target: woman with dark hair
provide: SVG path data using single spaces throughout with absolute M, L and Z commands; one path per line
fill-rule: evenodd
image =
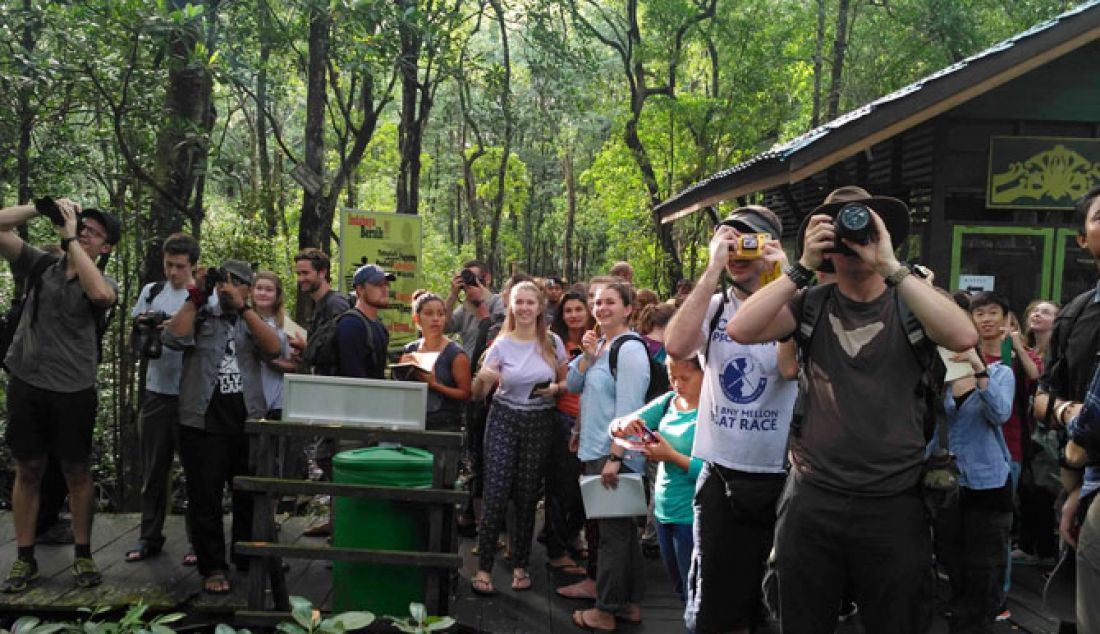
M 556 467 L 547 473 L 546 490 L 546 547 L 550 567 L 568 574 L 585 574 L 585 568 L 579 566 L 575 558 L 587 559 L 588 555 L 580 534 L 586 520 L 580 493 L 578 479 L 582 471 L 580 462 L 577 458 L 575 440 L 580 431 L 576 424 L 580 408 L 580 395 L 566 391 L 559 395 L 557 406 L 559 429 L 553 440 L 552 463 Z M 551 329 L 563 341 L 569 360 L 583 354 L 581 342 L 584 334 L 594 323 L 584 294 L 573 290 L 562 296 Z
M 552 441 L 556 428 L 554 397 L 562 391 L 566 358 L 564 347 L 558 337 L 550 332 L 544 320 L 545 298 L 534 283 L 524 280 L 511 288 L 504 325 L 487 353 L 471 387 L 475 399 L 483 399 L 496 386 L 486 425 L 484 453 L 484 499 L 478 537 L 479 558 L 477 571 L 471 583 L 475 594 L 493 594 L 492 575 L 497 542 L 510 498 L 514 502 L 515 510 L 512 590 L 530 590 L 532 583 L 527 570 L 537 505 L 549 460 Z
M 469 358 L 462 346 L 446 337 L 444 331 L 447 321 L 447 313 L 444 301 L 439 295 L 425 291 L 416 291 L 413 295 L 412 311 L 414 321 L 422 334 L 421 338 L 409 343 L 404 347 L 400 362 L 416 364 L 415 352 L 424 355 L 437 354 L 429 369 L 415 364 L 399 378 L 424 382 L 428 388 L 426 415 L 426 430 L 460 432 L 462 428 L 462 411 L 471 391 L 471 367 Z
M 648 348 L 640 342 L 627 340 L 618 347 L 617 368 L 610 367 L 610 352 L 617 339 L 631 334 L 628 324 L 632 311 L 633 295 L 629 285 L 613 281 L 600 289 L 594 298 L 593 313 L 601 333 L 589 329 L 582 338 L 583 353 L 570 363 L 568 377 L 569 391 L 581 394 L 581 429 L 578 456 L 584 463 L 585 474 L 600 475 L 605 487 L 616 488 L 620 473 L 641 473 L 645 457 L 611 443 L 607 428 L 612 420 L 639 409 L 644 403 L 650 379 Z M 569 587 L 570 596 L 594 587 L 596 603 L 593 609 L 574 611 L 573 624 L 586 629 L 615 630 L 616 619 L 634 623 L 642 621 L 640 605 L 645 588 L 644 565 L 634 518 L 605 518 L 598 520 L 598 568 L 595 575 Z

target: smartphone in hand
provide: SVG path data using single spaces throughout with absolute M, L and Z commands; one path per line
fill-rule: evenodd
M 551 381 L 547 380 L 536 384 L 533 386 L 529 394 L 528 399 L 534 399 L 540 397 L 536 392 L 540 390 L 544 389 L 550 386 Z

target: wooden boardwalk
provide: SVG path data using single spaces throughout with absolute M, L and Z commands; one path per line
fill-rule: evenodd
M 141 599 L 157 612 L 182 611 L 190 615 L 189 624 L 233 622 L 233 613 L 246 607 L 247 574 L 235 572 L 230 576 L 235 588 L 231 594 L 217 597 L 202 593 L 196 568 L 181 566 L 181 559 L 188 549 L 181 516 L 170 516 L 166 528 L 168 539 L 163 554 L 141 563 L 124 563 L 124 554 L 137 540 L 139 517 L 135 514 L 97 515 L 92 542 L 96 560 L 104 576 L 104 583 L 95 589 L 76 589 L 69 570 L 72 557 L 72 546 L 39 546 L 36 550 L 42 577 L 30 591 L 19 595 L 0 595 L 0 618 L 30 613 L 44 618 L 71 619 L 78 608 L 98 606 L 125 607 Z M 535 585 L 527 592 L 510 591 L 510 564 L 499 556 L 494 573 L 495 596 L 487 598 L 473 595 L 466 580 L 474 573 L 473 541 L 466 539 L 459 546 L 465 560 L 451 612 L 466 632 L 491 632 L 497 634 L 540 634 L 580 632 L 570 621 L 571 610 L 589 606 L 590 602 L 566 600 L 553 593 L 556 586 L 573 580 L 547 568 L 544 548 L 535 543 L 530 570 Z M 1041 596 L 1044 570 L 1037 567 L 1016 567 L 1009 603 L 1013 619 L 997 625 L 996 632 L 1055 634 L 1058 625 L 1042 608 Z M 647 589 L 641 626 L 620 625 L 625 634 L 674 634 L 683 631 L 680 603 L 659 560 L 646 560 Z M 325 610 L 330 605 L 331 569 L 321 561 L 293 560 L 286 575 L 291 594 L 304 596 Z M 0 513 L 0 574 L 5 574 L 15 554 L 10 513 Z M 319 545 L 323 540 L 301 536 L 305 518 L 292 518 L 281 524 L 280 543 Z M 837 630 L 846 634 L 864 632 L 857 620 Z M 932 632 L 939 634 L 948 631 L 941 618 Z M 764 631 L 778 634 L 778 626 Z
M 169 516 L 165 529 L 167 541 L 161 554 L 143 562 L 131 563 L 124 562 L 124 555 L 137 541 L 140 518 L 139 514 L 100 514 L 95 518 L 92 541 L 95 559 L 104 577 L 102 585 L 89 589 L 75 587 L 70 570 L 73 553 L 72 546 L 36 546 L 36 556 L 40 569 L 40 577 L 28 591 L 17 595 L 0 594 L 0 615 L 30 614 L 44 617 L 69 618 L 78 608 L 99 606 L 124 607 L 142 600 L 154 611 L 182 611 L 192 615 L 200 622 L 231 622 L 233 612 L 247 607 L 247 573 L 232 571 L 230 578 L 234 590 L 229 594 L 216 596 L 201 592 L 201 582 L 196 568 L 183 566 L 181 562 L 188 549 L 182 515 Z M 291 560 L 287 578 L 291 593 L 306 597 L 317 606 L 327 607 L 331 588 L 331 571 L 321 561 Z M 6 574 L 15 556 L 15 548 L 10 512 L 0 513 L 0 574 Z M 282 524 L 280 542 L 319 545 L 322 539 L 303 537 L 304 518 L 292 518 Z

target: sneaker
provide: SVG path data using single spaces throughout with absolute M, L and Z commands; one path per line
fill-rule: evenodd
M 1037 564 L 1039 562 L 1039 558 L 1018 548 L 1011 551 L 1011 557 L 1013 565 L 1028 566 Z
M 1011 611 L 1005 606 L 1002 611 L 995 616 L 995 622 L 1001 622 L 1008 621 L 1012 615 Z
M 7 577 L 0 588 L 5 593 L 20 593 L 27 590 L 31 581 L 35 580 L 38 576 L 38 566 L 35 560 L 28 561 L 17 558 L 13 563 Z
M 82 588 L 89 588 L 99 585 L 102 581 L 102 577 L 93 559 L 89 557 L 79 557 L 74 560 L 72 567 L 72 571 L 77 585 Z

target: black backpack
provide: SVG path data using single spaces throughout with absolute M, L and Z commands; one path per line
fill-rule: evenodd
M 37 288 L 45 269 L 58 261 L 57 257 L 47 254 L 36 260 L 29 271 L 25 280 L 25 287 L 21 296 L 13 299 L 10 307 L 0 318 L 0 367 L 9 370 L 4 362 L 12 343 L 27 300 L 32 289 Z
M 319 370 L 314 371 L 318 374 L 335 374 L 340 366 L 340 356 L 339 343 L 337 334 L 339 321 L 350 315 L 354 315 L 363 321 L 368 327 L 367 345 L 371 347 L 371 351 L 373 355 L 373 336 L 368 318 L 356 308 L 352 308 L 321 324 L 314 332 L 309 334 L 304 360 L 308 365 Z
M 617 380 L 617 365 L 619 349 L 628 341 L 638 341 L 646 351 L 646 355 L 649 362 L 650 374 L 649 383 L 644 397 L 647 403 L 664 394 L 670 390 L 670 385 L 667 374 L 666 368 L 649 354 L 648 347 L 645 342 L 638 334 L 627 334 L 619 337 L 611 344 L 609 360 L 611 376 Z
M 935 347 L 928 338 L 920 321 L 896 291 L 896 313 L 902 324 L 911 350 L 922 370 L 922 375 L 917 390 L 917 396 L 925 402 L 924 432 L 926 441 L 931 439 L 938 425 L 946 420 L 944 402 L 946 369 Z M 801 313 L 794 336 L 798 345 L 800 361 L 804 375 L 809 362 L 813 334 L 835 292 L 835 283 L 817 285 L 807 290 L 801 304 Z M 800 389 L 792 423 L 792 434 L 797 434 L 803 422 L 805 390 L 800 377 Z

